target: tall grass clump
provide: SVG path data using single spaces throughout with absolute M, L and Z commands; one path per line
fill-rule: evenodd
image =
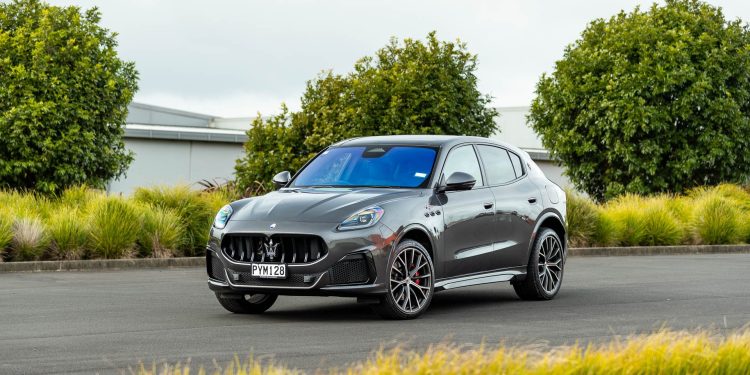
M 43 222 L 38 218 L 29 216 L 17 219 L 12 225 L 13 237 L 11 247 L 11 255 L 13 259 L 17 261 L 32 261 L 41 259 L 48 247 L 49 243 L 49 237 Z
M 47 222 L 48 229 L 52 240 L 51 247 L 53 258 L 63 260 L 75 260 L 80 259 L 84 256 L 89 240 L 89 235 L 90 231 L 84 215 L 81 210 L 76 207 L 60 206 L 55 213 L 51 215 Z
M 737 207 L 736 202 L 723 196 L 719 193 L 714 191 L 702 194 L 697 200 L 692 223 L 691 223 L 697 242 L 703 244 L 731 244 L 738 243 L 743 235 L 742 211 Z
M 3 262 L 6 255 L 6 250 L 10 244 L 13 238 L 13 233 L 12 228 L 13 220 L 11 216 L 4 210 L 0 206 L 0 262 Z
M 106 195 L 105 192 L 83 185 L 68 187 L 59 197 L 59 203 L 65 206 L 82 210 L 91 202 Z
M 680 244 L 684 237 L 685 227 L 675 216 L 674 212 L 667 207 L 667 202 L 675 198 L 671 196 L 659 196 L 646 199 L 643 203 L 642 219 L 643 221 L 643 236 L 640 245 L 654 246 L 675 245 Z
M 646 231 L 643 211 L 646 205 L 643 198 L 639 196 L 630 194 L 626 194 L 617 198 L 609 203 L 604 207 L 605 211 L 604 215 L 616 225 L 619 235 L 618 244 L 625 246 L 637 246 L 642 244 L 646 238 Z
M 705 332 L 694 333 L 661 331 L 653 334 L 614 339 L 608 343 L 560 347 L 542 350 L 529 347 L 508 346 L 468 348 L 444 344 L 433 346 L 422 352 L 405 350 L 398 348 L 386 351 L 378 351 L 367 360 L 342 369 L 318 369 L 314 373 L 366 375 L 429 374 L 433 375 L 472 374 L 516 374 L 520 375 L 543 374 L 607 374 L 620 375 L 643 374 L 690 374 L 721 375 L 750 373 L 750 333 L 744 331 L 732 334 L 727 337 L 717 337 Z M 195 373 L 221 375 L 279 374 L 301 374 L 299 370 L 289 369 L 272 363 L 263 363 L 252 358 L 242 363 L 236 358 L 221 369 L 218 364 L 213 364 L 210 372 L 200 368 Z M 159 367 L 155 365 L 148 369 L 143 366 L 132 372 L 141 375 L 187 374 L 191 372 L 190 365 L 165 365 Z
M 208 240 L 209 229 L 215 212 L 203 196 L 201 192 L 192 190 L 189 186 L 183 185 L 171 186 L 173 187 L 161 186 L 149 188 L 137 188 L 133 196 L 136 201 L 140 203 L 164 209 L 171 209 L 179 216 L 185 231 L 185 241 L 181 247 L 184 254 L 188 256 L 201 254 Z
M 594 239 L 596 232 L 599 219 L 599 213 L 595 204 L 589 199 L 571 191 L 566 191 L 567 199 L 567 218 L 569 242 L 571 247 L 577 247 L 590 246 Z
M 134 255 L 135 246 L 141 229 L 142 212 L 138 206 L 119 197 L 106 197 L 92 201 L 89 205 L 90 245 L 90 257 L 95 258 L 122 258 Z
M 177 213 L 171 209 L 149 206 L 144 207 L 143 224 L 139 239 L 140 247 L 140 255 L 148 257 L 166 258 L 180 255 L 179 250 L 184 240 L 184 230 L 181 219 Z

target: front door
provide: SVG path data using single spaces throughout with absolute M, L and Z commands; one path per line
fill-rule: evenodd
M 462 145 L 451 150 L 446 160 L 442 173 L 443 179 L 447 179 L 453 172 L 463 172 L 474 176 L 476 183 L 472 190 L 443 192 L 439 194 L 438 199 L 442 206 L 444 224 L 443 243 L 445 266 L 445 276 L 450 277 L 494 269 L 497 263 L 492 261 L 494 202 L 494 197 L 484 181 L 473 145 Z

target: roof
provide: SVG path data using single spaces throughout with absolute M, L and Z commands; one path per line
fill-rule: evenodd
M 419 146 L 448 147 L 456 144 L 469 142 L 478 143 L 490 143 L 500 145 L 513 150 L 519 151 L 520 149 L 505 142 L 490 138 L 471 136 L 447 135 L 393 135 L 391 136 L 376 136 L 356 138 L 345 140 L 332 145 L 332 147 L 351 146 L 388 145 L 406 145 Z

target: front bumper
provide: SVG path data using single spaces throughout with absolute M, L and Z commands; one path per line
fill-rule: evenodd
M 386 293 L 386 267 L 388 256 L 396 236 L 386 225 L 379 224 L 371 228 L 348 231 L 336 231 L 336 224 L 326 223 L 288 222 L 280 223 L 275 229 L 270 229 L 270 222 L 244 221 L 230 221 L 224 230 L 212 229 L 206 253 L 208 280 L 209 288 L 217 292 L 260 293 L 287 295 L 362 296 L 370 296 Z M 263 234 L 267 236 L 282 234 L 287 235 L 311 235 L 321 237 L 325 243 L 328 251 L 323 258 L 308 263 L 287 263 L 287 277 L 283 279 L 259 279 L 251 276 L 251 263 L 237 261 L 229 257 L 222 248 L 222 239 L 228 234 Z M 366 273 L 364 277 L 347 278 L 347 272 Z

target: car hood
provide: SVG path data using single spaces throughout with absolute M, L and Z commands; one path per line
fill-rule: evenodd
M 263 196 L 249 199 L 247 203 L 232 215 L 231 221 L 285 221 L 308 222 L 323 222 L 340 223 L 348 217 L 362 209 L 388 201 L 422 194 L 419 190 L 409 189 L 353 188 L 315 188 L 313 189 L 285 189 L 267 194 Z

